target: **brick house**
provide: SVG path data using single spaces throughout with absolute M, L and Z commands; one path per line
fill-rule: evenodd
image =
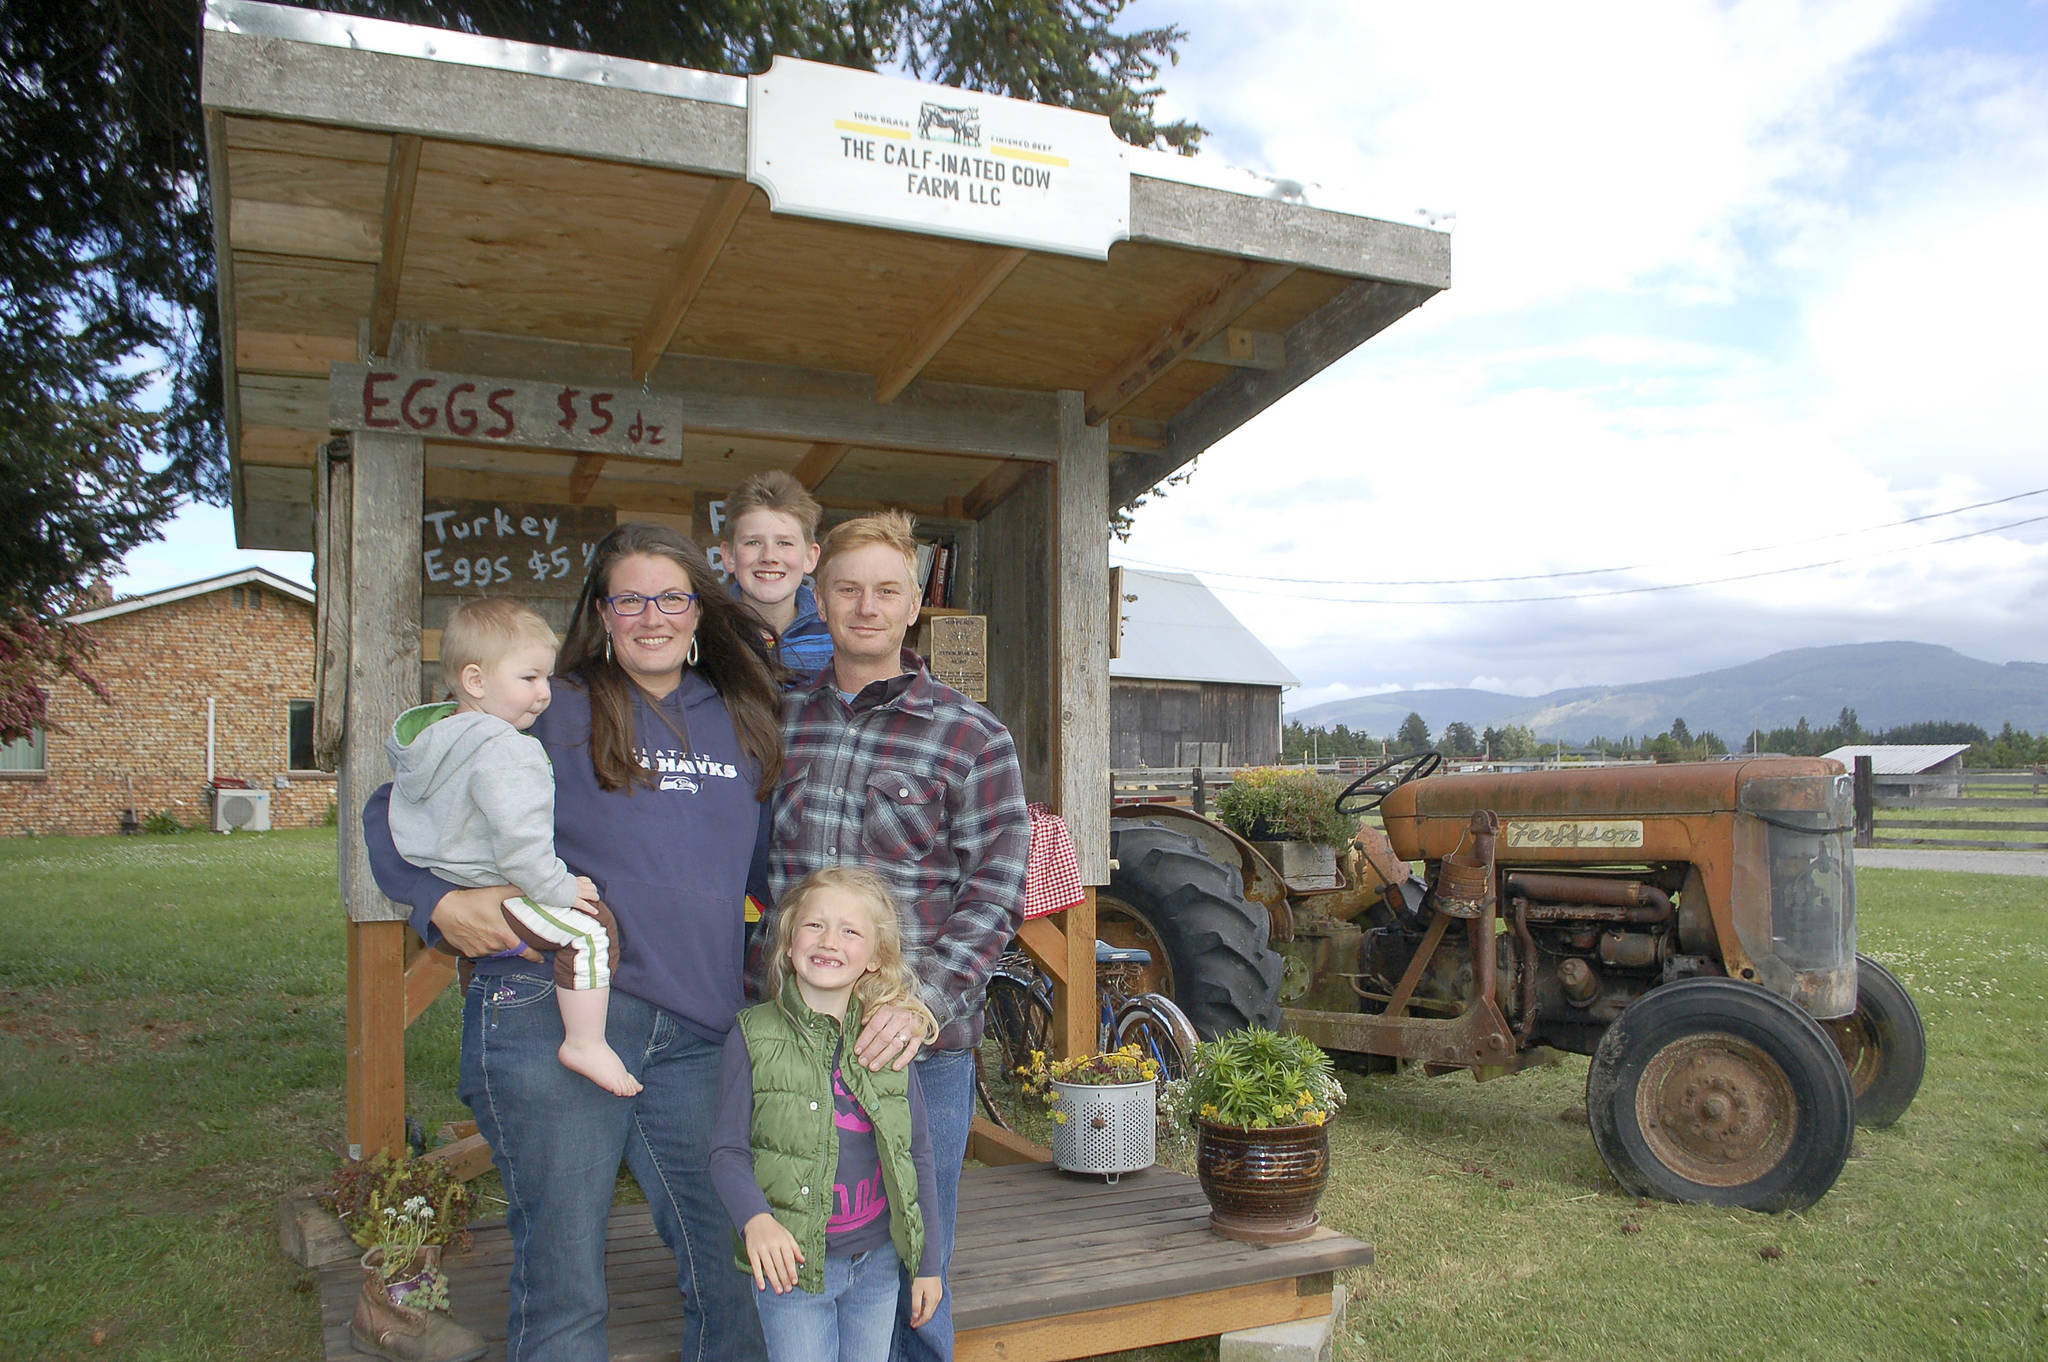
M 71 621 L 89 627 L 99 646 L 89 670 L 106 688 L 111 703 L 103 703 L 75 680 L 63 677 L 51 686 L 49 730 L 0 748 L 0 834 L 98 835 L 119 832 L 125 810 L 142 820 L 162 811 L 189 827 L 210 821 L 209 774 L 268 792 L 272 827 L 302 827 L 321 823 L 335 794 L 334 776 L 313 768 L 314 597 L 310 589 L 255 567 L 80 611 Z

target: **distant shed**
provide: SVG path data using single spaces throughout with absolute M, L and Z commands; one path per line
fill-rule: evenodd
M 1962 792 L 1962 755 L 1968 751 L 1969 744 L 1938 744 L 1930 745 L 1844 745 L 1823 754 L 1853 770 L 1858 756 L 1871 757 L 1873 791 L 1879 797 L 1958 798 Z
M 1281 754 L 1281 691 L 1301 683 L 1194 575 L 1123 569 L 1122 643 L 1110 666 L 1110 762 L 1113 768 L 1273 765 Z

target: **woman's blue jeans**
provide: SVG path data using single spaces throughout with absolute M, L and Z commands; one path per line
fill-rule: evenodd
M 756 1303 L 771 1362 L 888 1362 L 897 1313 L 900 1262 L 892 1244 L 868 1252 L 846 1256 L 826 1256 L 823 1293 L 813 1294 L 799 1287 L 778 1294 L 772 1289 L 754 1291 Z
M 684 1297 L 683 1362 L 765 1358 L 750 1278 L 735 1268 L 733 1228 L 706 1174 L 721 1045 L 697 1036 L 650 1002 L 613 990 L 606 1038 L 644 1086 L 635 1098 L 617 1098 L 559 1064 L 563 1031 L 551 976 L 522 973 L 474 977 L 465 1000 L 460 1095 L 474 1113 L 504 1181 L 513 1249 L 506 1362 L 606 1362 L 605 1228 L 622 1159 L 648 1198 L 655 1227 L 679 1263 L 678 1285 Z

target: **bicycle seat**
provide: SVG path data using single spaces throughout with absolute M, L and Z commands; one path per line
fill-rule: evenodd
M 1124 948 L 1114 947 L 1098 939 L 1095 944 L 1095 960 L 1098 967 L 1107 964 L 1123 964 L 1148 965 L 1152 963 L 1152 958 L 1149 952 L 1141 948 Z

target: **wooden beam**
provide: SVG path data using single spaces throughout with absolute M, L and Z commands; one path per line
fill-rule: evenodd
M 1025 920 L 1020 926 L 1016 939 L 1055 984 L 1062 983 L 1068 976 L 1066 956 L 1067 952 L 1065 936 L 1062 926 L 1050 917 L 1039 917 Z
M 1021 1135 L 998 1126 L 984 1117 L 977 1115 L 972 1118 L 967 1156 L 986 1166 L 1006 1166 L 1051 1163 L 1051 1151 Z
M 404 971 L 404 1024 L 409 1028 L 457 977 L 457 961 L 455 957 L 434 949 L 421 949 L 416 952 Z
M 402 921 L 350 921 L 346 926 L 346 1076 L 348 1093 L 346 1131 L 349 1158 L 364 1159 L 381 1152 L 400 1153 L 404 1148 L 404 1058 L 405 1008 L 402 953 L 407 924 Z
M 919 380 L 886 406 L 874 401 L 874 379 L 867 374 L 669 354 L 663 356 L 648 378 L 650 388 L 682 400 L 689 409 L 688 430 L 794 441 L 843 443 L 855 447 L 1051 462 L 1057 439 L 1057 404 L 1053 393 Z M 632 385 L 628 348 L 569 344 L 521 337 L 443 330 L 428 332 L 423 368 L 449 372 L 535 379 L 585 387 Z
M 236 335 L 234 348 L 236 368 L 246 372 L 316 376 L 324 379 L 333 364 L 354 362 L 358 354 L 355 339 L 349 336 L 330 336 L 242 330 Z
M 399 134 L 393 138 L 385 191 L 379 253 L 369 316 L 371 354 L 389 354 L 392 329 L 397 319 L 397 305 L 408 239 L 422 140 L 417 134 Z
M 1228 326 L 1188 353 L 1187 359 L 1236 368 L 1279 369 L 1285 362 L 1284 334 L 1232 325 Z
M 1158 451 L 1166 448 L 1168 441 L 1166 423 L 1158 420 L 1118 416 L 1109 421 L 1109 448 L 1112 453 L 1134 451 Z
M 1077 851 L 1082 885 L 1093 886 L 1109 883 L 1109 805 L 1103 794 L 1109 787 L 1109 618 L 1103 606 L 1109 595 L 1108 526 L 1110 517 L 1106 428 L 1083 422 L 1081 394 L 1061 392 L 1061 434 L 1051 529 L 1056 601 L 1050 654 L 1061 662 L 1054 670 L 1058 768 L 1054 809 L 1066 821 Z
M 378 222 L 359 214 L 321 206 L 236 198 L 232 205 L 230 230 L 237 249 L 286 256 L 377 263 L 382 255 Z
M 1037 465 L 1016 461 L 1004 461 L 989 472 L 961 500 L 963 518 L 978 520 L 1019 486 L 1036 470 Z
M 722 181 L 699 214 L 679 252 L 673 271 L 660 289 L 632 346 L 632 377 L 637 383 L 646 379 L 680 325 L 753 194 L 754 186 L 744 179 Z
M 1144 346 L 1087 391 L 1086 420 L 1091 427 L 1107 420 L 1192 350 L 1201 345 L 1292 274 L 1294 266 L 1241 260 L 1214 280 Z
M 586 453 L 578 456 L 569 476 L 570 504 L 583 505 L 594 488 L 605 465 L 605 455 L 596 453 Z
M 1158 1299 L 1069 1314 L 1023 1320 L 960 1332 L 956 1344 L 956 1362 L 1056 1362 L 1274 1324 L 1329 1315 L 1333 1307 L 1331 1291 L 1303 1292 L 1292 1278 L 1225 1288 L 1194 1294 L 1168 1294 Z
M 459 1139 L 439 1146 L 422 1156 L 421 1162 L 442 1164 L 459 1180 L 470 1181 L 495 1167 L 492 1152 L 483 1135 L 472 1133 Z
M 898 342 L 877 373 L 876 402 L 890 403 L 922 370 L 1029 253 L 1021 247 L 983 250 L 965 264 L 936 296 L 930 308 Z
M 822 441 L 813 444 L 793 471 L 792 476 L 808 490 L 814 492 L 836 468 L 851 447 L 841 442 Z
M 1122 507 L 1319 372 L 1428 300 L 1438 289 L 1361 279 L 1291 328 L 1285 336 L 1286 361 L 1279 370 L 1240 369 L 1188 405 L 1170 423 L 1164 449 L 1123 455 L 1111 466 L 1111 506 Z

